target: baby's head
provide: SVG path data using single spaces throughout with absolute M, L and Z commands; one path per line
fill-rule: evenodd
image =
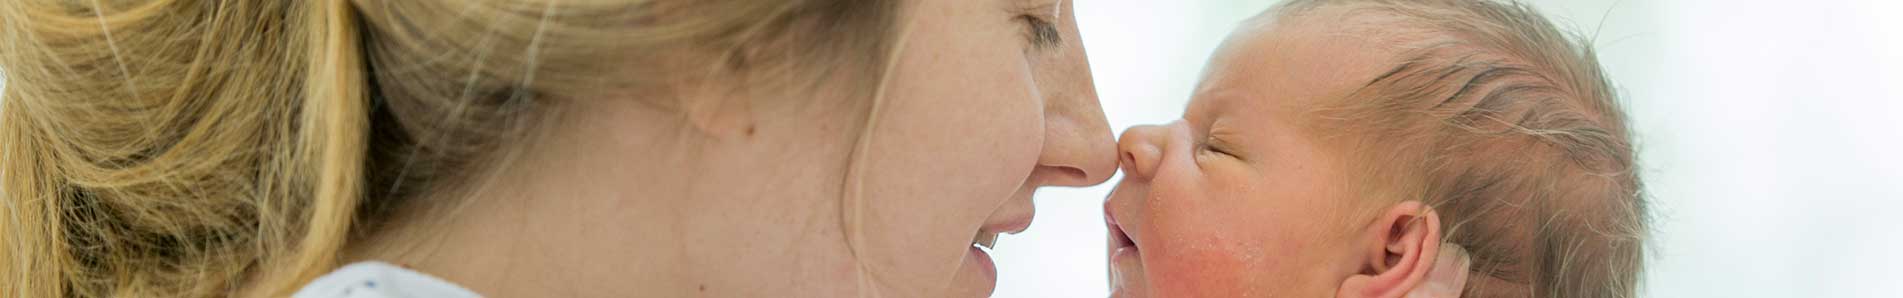
M 1634 295 L 1642 261 L 1645 211 L 1624 116 L 1591 51 L 1522 5 L 1489 1 L 1291 1 L 1244 25 L 1214 57 L 1181 122 L 1132 128 L 1121 139 L 1126 177 L 1104 205 L 1111 222 L 1112 281 L 1119 296 L 1238 297 L 1397 297 L 1432 286 L 1458 286 L 1466 297 L 1618 297 Z M 1441 258 L 1462 247 L 1472 258 Z

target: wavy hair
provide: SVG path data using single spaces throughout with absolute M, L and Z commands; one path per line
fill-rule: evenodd
M 684 1 L 638 0 L 385 1 L 12 0 L 0 2 L 0 64 L 8 81 L 0 110 L 0 268 L 0 297 L 197 297 L 234 295 L 241 288 L 262 288 L 267 295 L 282 296 L 336 266 L 345 243 L 394 204 L 429 189 L 458 183 L 456 176 L 510 151 L 507 140 L 519 138 L 548 105 L 557 105 L 576 89 L 652 90 L 670 80 L 700 76 L 776 78 L 789 89 L 818 83 L 783 78 L 881 78 L 897 4 L 890 0 Z M 664 107 L 683 108 L 694 104 L 675 97 L 642 98 Z M 868 97 L 876 86 L 854 90 Z

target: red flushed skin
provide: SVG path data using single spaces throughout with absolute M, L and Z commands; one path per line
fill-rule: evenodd
M 1127 245 L 1136 247 L 1134 260 L 1115 260 L 1120 243 L 1111 243 L 1112 266 L 1120 272 L 1141 271 L 1140 278 L 1125 278 L 1118 280 L 1122 295 L 1160 297 L 1235 297 L 1246 294 L 1250 286 L 1243 282 L 1250 268 L 1259 268 L 1265 260 L 1250 253 L 1261 250 L 1251 248 L 1246 238 L 1234 237 L 1230 212 L 1223 212 L 1219 201 L 1212 201 L 1205 176 L 1193 165 L 1195 157 L 1187 151 L 1194 148 L 1183 138 L 1174 135 L 1188 132 L 1187 124 L 1177 123 L 1161 127 L 1158 135 L 1129 137 L 1158 142 L 1137 150 L 1156 153 L 1144 162 L 1133 162 L 1125 167 L 1129 176 L 1120 184 L 1106 203 L 1107 216 L 1112 216 L 1121 231 L 1129 240 Z M 1127 168 L 1147 165 L 1151 168 L 1132 171 Z

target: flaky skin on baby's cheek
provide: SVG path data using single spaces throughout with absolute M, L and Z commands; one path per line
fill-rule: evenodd
M 1171 240 L 1175 243 L 1143 251 L 1147 278 L 1156 297 L 1248 297 L 1247 270 L 1252 267 L 1250 257 L 1235 245 L 1218 237 L 1200 237 L 1189 236 Z
M 1278 225 L 1254 222 L 1250 212 L 1231 212 L 1226 209 L 1199 209 L 1194 213 L 1173 213 L 1152 218 L 1155 232 L 1141 250 L 1145 276 L 1153 297 L 1298 297 L 1325 296 L 1336 286 L 1325 278 L 1333 268 L 1324 260 L 1331 259 L 1329 251 L 1339 251 L 1315 230 L 1305 229 L 1301 225 L 1285 224 Z

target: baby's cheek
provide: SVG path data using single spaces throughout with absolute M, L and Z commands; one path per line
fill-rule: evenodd
M 1240 297 L 1248 295 L 1250 286 L 1246 283 L 1249 269 L 1259 267 L 1251 263 L 1261 261 L 1256 257 L 1252 257 L 1248 249 L 1231 239 L 1206 230 L 1184 232 L 1165 237 L 1173 238 L 1153 249 L 1145 248 L 1143 257 L 1151 287 L 1164 297 Z

